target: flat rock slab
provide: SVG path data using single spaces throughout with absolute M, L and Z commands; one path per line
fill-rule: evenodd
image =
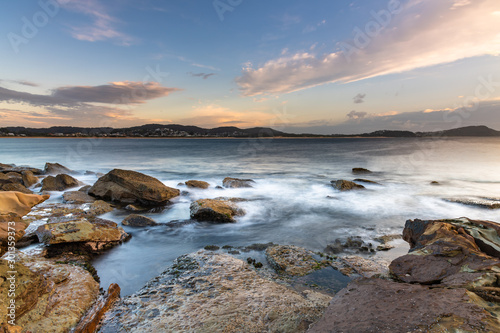
M 485 302 L 474 294 L 462 288 L 449 290 L 438 288 L 432 289 L 426 286 L 405 284 L 379 279 L 361 279 L 351 283 L 334 297 L 323 318 L 307 332 L 311 333 L 342 332 L 342 333 L 381 332 L 387 333 L 396 332 L 500 332 L 500 322 L 482 307 L 487 307 Z
M 178 258 L 170 269 L 152 280 L 136 294 L 126 297 L 107 313 L 100 332 L 204 332 L 208 333 L 219 332 L 243 332 L 247 333 L 268 332 L 304 332 L 314 322 L 320 318 L 331 297 L 311 290 L 301 294 L 282 285 L 262 277 L 245 262 L 228 255 L 206 251 L 200 251 L 195 253 Z
M 47 195 L 42 195 L 28 194 L 17 192 L 8 191 L 10 192 L 0 192 L 0 214 L 5 214 L 14 213 L 18 215 L 23 216 L 30 212 L 32 207 L 47 200 L 51 196 Z
M 313 258 L 313 253 L 310 251 L 303 248 L 291 245 L 277 245 L 266 248 L 266 258 L 269 263 L 278 273 L 282 273 L 293 276 L 302 276 L 329 265 L 327 262 L 323 263 Z

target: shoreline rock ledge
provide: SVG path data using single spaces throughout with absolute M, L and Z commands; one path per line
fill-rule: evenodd
M 88 190 L 88 194 L 106 201 L 111 201 L 125 205 L 132 204 L 137 204 L 146 207 L 165 206 L 169 200 L 180 195 L 180 190 L 168 187 L 155 178 L 135 171 L 115 169 L 105 175 L 99 178 L 95 184 Z
M 322 319 L 310 329 L 308 333 L 332 332 L 500 332 L 500 224 L 488 221 L 478 221 L 465 218 L 456 219 L 424 221 L 420 220 L 407 220 L 402 236 L 411 246 L 409 253 L 392 261 L 389 268 L 394 280 L 375 278 L 369 278 L 353 281 L 333 298 Z

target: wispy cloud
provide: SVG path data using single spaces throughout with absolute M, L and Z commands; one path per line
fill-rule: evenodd
M 205 80 L 212 76 L 217 75 L 214 73 L 195 73 L 189 72 L 188 74 L 194 77 L 200 77 L 204 79 Z
M 140 104 L 144 103 L 148 100 L 166 96 L 173 92 L 182 90 L 178 88 L 170 88 L 161 86 L 158 82 L 137 82 L 126 81 L 122 82 L 113 82 L 106 85 L 94 86 L 68 86 L 55 88 L 50 95 L 33 94 L 0 87 L 0 101 L 15 103 L 23 103 L 38 106 L 78 106 L 80 107 L 86 103 L 94 103 L 117 104 L 121 105 Z
M 500 18 L 494 13 L 500 11 L 500 2 L 496 0 L 478 0 L 474 1 L 454 0 L 437 1 L 431 0 L 411 0 L 401 8 L 400 14 L 394 14 L 389 25 L 377 35 L 370 39 L 368 44 L 350 56 L 350 63 L 340 49 L 329 54 L 315 54 L 311 52 L 304 52 L 283 56 L 270 60 L 257 68 L 247 67 L 236 81 L 245 97 L 266 94 L 282 94 L 333 82 L 349 82 L 392 73 L 397 73 L 428 66 L 452 62 L 460 59 L 484 55 L 500 55 Z
M 61 4 L 66 9 L 83 14 L 89 17 L 93 23 L 81 26 L 71 26 L 71 34 L 75 39 L 92 42 L 99 41 L 112 40 L 121 45 L 127 46 L 132 44 L 136 40 L 132 37 L 118 30 L 117 25 L 120 23 L 118 19 L 108 14 L 108 9 L 101 3 L 97 0 L 69 0 Z
M 0 83 L 3 82 L 7 82 L 21 85 L 33 87 L 39 87 L 39 84 L 30 81 L 24 80 L 1 80 L 0 78 Z
M 357 95 L 353 97 L 353 102 L 356 104 L 364 103 L 364 99 L 366 96 L 366 94 L 362 93 L 358 93 Z

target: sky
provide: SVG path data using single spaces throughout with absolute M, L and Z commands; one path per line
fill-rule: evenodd
M 385 129 L 394 130 L 429 131 L 483 124 L 500 131 L 500 0 L 335 0 L 168 0 L 34 0 L 12 1 L 2 0 L 0 6 L 0 126 L 48 127 L 53 126 L 126 127 L 152 123 L 194 125 L 207 128 L 230 126 L 245 128 L 261 126 L 292 133 L 337 134 L 362 133 Z

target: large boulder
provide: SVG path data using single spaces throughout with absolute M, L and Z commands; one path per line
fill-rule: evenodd
M 498 320 L 486 309 L 491 310 L 487 303 L 479 297 L 463 288 L 454 289 L 432 288 L 425 286 L 400 283 L 379 279 L 361 279 L 350 283 L 347 287 L 335 295 L 321 320 L 310 328 L 307 333 L 342 332 L 346 333 L 375 332 L 397 333 L 402 332 L 500 332 L 500 327 Z
M 20 192 L 26 194 L 33 194 L 33 192 L 25 187 L 25 186 L 19 183 L 9 183 L 3 185 L 0 190 L 3 191 L 11 191 Z
M 227 177 L 222 182 L 224 187 L 229 188 L 249 188 L 254 187 L 251 185 L 255 183 L 256 182 L 251 179 L 242 179 Z
M 479 221 L 463 218 L 451 220 L 407 220 L 402 236 L 410 245 L 410 252 L 406 255 L 395 259 L 390 266 L 391 273 L 400 280 L 409 283 L 434 284 L 441 284 L 449 286 L 463 286 L 468 288 L 483 287 L 491 284 L 491 279 L 496 280 L 497 272 L 500 272 L 500 225 L 489 221 Z
M 59 174 L 56 176 L 48 176 L 42 180 L 42 186 L 41 191 L 63 191 L 69 188 L 76 187 L 80 185 L 79 181 L 71 176 L 64 174 Z
M 121 299 L 104 317 L 101 331 L 106 332 L 279 332 L 304 332 L 311 323 L 318 320 L 331 297 L 309 289 L 302 292 L 298 292 L 261 276 L 249 265 L 245 262 L 225 254 L 215 253 L 211 251 L 200 251 L 193 254 L 179 257 L 171 268 L 149 282 L 139 292 Z
M 72 174 L 76 173 L 72 170 L 58 163 L 48 163 L 48 161 L 45 165 L 44 169 L 44 173 L 48 175 L 67 174 Z
M 85 243 L 85 247 L 89 248 L 93 251 L 97 252 L 109 248 L 126 240 L 129 236 L 125 231 L 114 222 L 96 218 L 90 219 L 83 218 L 74 221 L 55 223 L 48 223 L 40 226 L 36 232 L 39 241 L 49 245 L 68 243 Z
M 92 305 L 99 293 L 99 285 L 94 279 L 91 274 L 81 267 L 68 264 L 59 264 L 54 261 L 38 257 L 28 257 L 20 255 L 14 261 L 0 260 L 0 276 L 6 278 L 0 280 L 0 315 L 5 326 L 9 324 L 10 329 L 6 332 L 69 332 Z M 10 276 L 9 271 L 15 271 L 16 286 L 15 299 L 8 296 L 11 280 L 5 279 Z M 15 313 L 15 327 L 6 322 L 11 319 L 8 315 L 10 311 L 8 307 L 10 299 L 14 299 L 16 308 Z
M 239 208 L 232 202 L 224 200 L 210 199 L 203 199 L 193 202 L 190 206 L 190 214 L 191 218 L 199 221 L 203 221 L 223 223 L 228 223 L 235 222 L 235 217 L 244 215 L 246 213 L 241 209 Z
M 332 186 L 336 189 L 342 191 L 347 191 L 360 189 L 364 189 L 366 188 L 362 185 L 357 184 L 351 181 L 343 180 L 337 180 L 335 181 L 331 181 Z
M 192 180 L 188 180 L 190 181 L 186 181 L 185 184 L 187 187 L 194 188 L 207 189 L 210 185 L 210 184 L 204 181 Z
M 180 190 L 168 187 L 158 180 L 150 176 L 138 172 L 118 169 L 114 169 L 102 177 L 89 189 L 88 193 L 93 196 L 108 201 L 112 201 L 124 204 L 138 204 L 144 206 L 161 206 L 167 204 L 170 199 L 180 195 Z

